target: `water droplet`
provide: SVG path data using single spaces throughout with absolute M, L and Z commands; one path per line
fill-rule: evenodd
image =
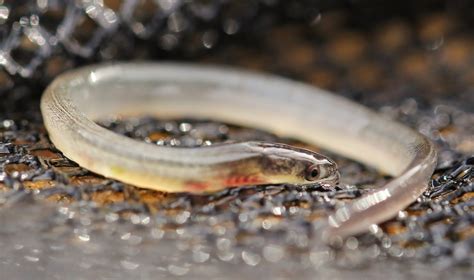
M 168 29 L 174 32 L 178 33 L 186 29 L 188 24 L 187 20 L 182 14 L 178 12 L 174 12 L 168 17 L 167 26 L 168 24 Z
M 218 249 L 222 251 L 224 251 L 230 249 L 232 243 L 229 239 L 223 238 L 219 238 L 216 243 Z
M 260 263 L 261 259 L 260 255 L 247 251 L 243 251 L 241 255 L 243 260 L 247 265 L 254 266 L 258 265 Z
M 25 259 L 30 262 L 37 262 L 39 261 L 39 257 L 31 256 L 28 255 L 24 256 Z
M 8 8 L 6 6 L 0 5 L 0 24 L 2 24 L 6 22 L 9 16 L 10 12 Z
M 119 219 L 119 215 L 115 213 L 108 213 L 105 217 L 106 222 L 111 223 L 115 222 Z
M 229 262 L 230 261 L 234 258 L 234 253 L 231 251 L 219 251 L 217 254 L 218 258 L 223 261 Z
M 209 259 L 210 255 L 209 253 L 200 250 L 197 250 L 193 251 L 193 260 L 198 263 L 202 263 L 206 262 Z
M 78 235 L 78 239 L 84 242 L 86 242 L 90 241 L 90 235 L 85 233 L 81 233 L 83 234 Z
M 170 265 L 168 266 L 168 270 L 171 274 L 175 275 L 180 276 L 187 274 L 189 270 L 189 268 L 184 266 Z
M 180 131 L 183 132 L 188 132 L 192 129 L 192 125 L 189 123 L 180 123 L 179 128 Z
M 225 33 L 229 35 L 232 35 L 238 32 L 239 28 L 239 24 L 236 20 L 232 19 L 227 19 L 224 21 L 223 28 Z
M 178 214 L 177 214 L 175 219 L 176 223 L 180 224 L 184 224 L 188 219 L 190 216 L 190 212 L 188 211 L 184 211 L 182 212 Z
M 276 206 L 278 207 L 274 207 L 272 210 L 273 214 L 277 216 L 281 216 L 282 214 L 283 212 L 284 214 L 285 208 L 282 206 Z
M 348 237 L 345 243 L 346 247 L 351 250 L 356 250 L 358 247 L 359 243 L 357 239 L 358 238 L 353 237 L 349 237 L 349 239 Z
M 216 44 L 218 35 L 217 34 L 215 31 L 211 30 L 212 31 L 206 31 L 202 37 L 202 42 L 205 48 L 210 49 Z
M 266 260 L 270 262 L 276 262 L 280 261 L 283 258 L 284 254 L 284 250 L 281 246 L 275 245 L 268 245 L 263 248 L 263 255 Z
M 162 230 L 158 228 L 153 228 L 151 231 L 151 236 L 155 239 L 159 239 L 163 238 L 165 232 Z
M 322 13 L 319 13 L 315 15 L 312 19 L 310 23 L 310 25 L 316 25 L 320 23 L 322 19 Z

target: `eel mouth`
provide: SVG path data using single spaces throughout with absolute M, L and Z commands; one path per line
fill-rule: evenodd
M 338 185 L 340 180 L 340 175 L 339 171 L 335 171 L 332 175 L 319 181 L 320 184 L 323 188 L 328 189 L 334 189 L 334 187 Z

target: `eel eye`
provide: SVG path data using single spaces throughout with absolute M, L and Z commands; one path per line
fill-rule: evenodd
M 309 167 L 308 167 L 306 171 L 305 178 L 305 179 L 309 181 L 313 181 L 319 178 L 320 174 L 320 171 L 318 166 L 317 165 L 313 165 Z

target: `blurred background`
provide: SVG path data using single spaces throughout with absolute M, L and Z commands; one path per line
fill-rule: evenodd
M 182 277 L 197 278 L 220 277 L 239 278 L 243 276 L 275 278 L 350 277 L 430 278 L 437 277 L 465 278 L 473 276 L 474 250 L 474 65 L 474 2 L 466 0 L 441 1 L 315 0 L 36 0 L 0 0 L 0 204 L 0 269 L 8 276 L 23 278 L 33 275 L 45 278 L 84 277 L 121 278 Z M 254 71 L 267 72 L 306 82 L 352 99 L 417 129 L 435 142 L 439 150 L 440 161 L 430 189 L 415 203 L 393 220 L 381 225 L 375 232 L 352 238 L 331 249 L 321 245 L 318 234 L 319 222 L 335 205 L 357 197 L 387 179 L 383 174 L 335 155 L 344 175 L 343 184 L 334 192 L 290 186 L 276 186 L 240 188 L 209 196 L 172 195 L 138 189 L 88 172 L 62 156 L 48 140 L 39 111 L 39 99 L 43 90 L 53 78 L 64 71 L 86 64 L 129 60 L 178 61 L 230 65 Z M 112 120 L 101 124 L 119 133 L 158 145 L 199 145 L 230 140 L 260 139 L 304 145 L 263 132 L 205 120 L 161 120 L 143 118 L 130 120 Z

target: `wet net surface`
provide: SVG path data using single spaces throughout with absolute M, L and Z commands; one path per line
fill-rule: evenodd
M 468 31 L 472 21 L 458 7 L 434 7 L 405 18 L 386 15 L 387 19 L 363 23 L 341 7 L 330 7 L 322 1 L 319 5 L 328 8 L 328 12 L 303 8 L 310 4 L 300 1 L 293 7 L 274 1 L 194 1 L 183 3 L 179 1 L 78 1 L 16 1 L 0 5 L 1 64 L 5 67 L 0 75 L 2 94 L 0 121 L 0 186 L 1 192 L 0 265 L 3 275 L 19 278 L 35 276 L 60 279 L 71 275 L 75 278 L 142 278 L 179 276 L 193 278 L 224 277 L 311 278 L 315 276 L 393 278 L 470 277 L 474 260 L 474 157 L 473 37 Z M 79 64 L 116 59 L 183 59 L 206 63 L 228 64 L 283 75 L 336 91 L 417 129 L 432 139 L 438 147 L 440 159 L 429 190 L 396 218 L 373 228 L 370 233 L 349 239 L 331 248 L 322 245 L 318 235 L 321 219 L 339 203 L 353 199 L 387 179 L 373 170 L 334 155 L 341 168 L 344 180 L 337 190 L 329 192 L 317 187 L 275 186 L 236 188 L 210 195 L 167 194 L 137 188 L 90 173 L 64 157 L 50 143 L 40 117 L 38 102 L 42 87 L 59 72 Z M 117 132 L 151 144 L 196 146 L 225 141 L 265 140 L 305 145 L 263 132 L 205 120 L 161 120 L 142 118 L 110 121 L 101 124 Z M 369 15 L 363 3 L 350 8 Z

